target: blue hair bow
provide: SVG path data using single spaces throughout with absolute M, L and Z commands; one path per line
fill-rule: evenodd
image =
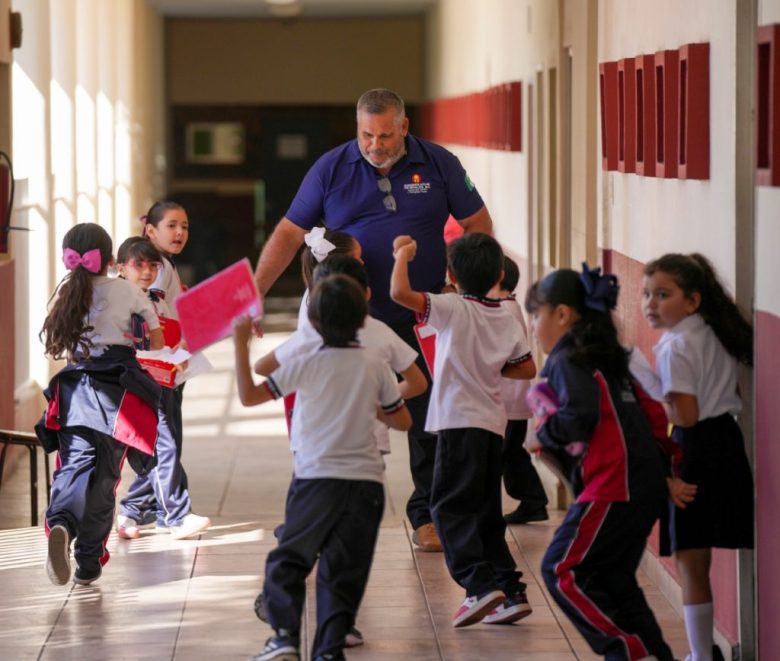
M 584 303 L 586 307 L 604 313 L 615 308 L 617 303 L 619 288 L 617 277 L 612 274 L 602 274 L 600 266 L 591 270 L 584 261 L 582 264 L 583 272 L 578 276 L 585 289 L 585 298 Z

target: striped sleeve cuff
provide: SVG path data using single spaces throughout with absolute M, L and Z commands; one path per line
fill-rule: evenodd
M 520 364 L 526 362 L 532 358 L 531 351 L 521 356 L 507 360 L 507 365 L 511 365 Z
M 400 398 L 393 403 L 389 405 L 382 405 L 382 409 L 385 414 L 392 414 L 398 411 L 404 407 L 405 403 L 403 399 L 404 398 Z
M 264 383 L 264 385 L 269 391 L 273 399 L 278 399 L 284 396 L 282 392 L 272 377 L 269 376 Z

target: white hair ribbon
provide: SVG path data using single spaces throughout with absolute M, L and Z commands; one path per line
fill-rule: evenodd
M 328 255 L 332 251 L 337 247 L 334 244 L 324 238 L 325 228 L 319 227 L 314 227 L 310 232 L 304 235 L 304 240 L 306 244 L 310 249 L 312 254 L 318 263 L 322 262 Z

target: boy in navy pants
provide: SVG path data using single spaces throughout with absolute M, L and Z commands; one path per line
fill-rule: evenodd
M 502 441 L 507 422 L 501 395 L 501 378 L 533 379 L 535 369 L 525 336 L 513 315 L 497 299 L 486 296 L 502 279 L 503 253 L 498 243 L 487 234 L 467 234 L 449 245 L 448 274 L 458 293 L 434 294 L 412 291 L 407 264 L 415 258 L 417 244 L 410 236 L 397 237 L 394 243 L 395 263 L 391 278 L 391 296 L 395 302 L 420 314 L 437 332 L 434 375 L 425 431 L 438 434 L 431 500 L 432 518 L 441 539 L 450 575 L 466 590 L 466 598 L 451 620 L 456 628 L 477 623 L 509 623 L 531 614 L 521 578 L 504 537 L 506 528 L 501 509 Z

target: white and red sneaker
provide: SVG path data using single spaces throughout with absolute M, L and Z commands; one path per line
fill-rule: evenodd
M 487 624 L 509 624 L 524 618 L 532 613 L 532 609 L 527 599 L 525 588 L 508 597 L 482 619 L 482 623 Z
M 478 597 L 474 596 L 467 597 L 452 618 L 453 627 L 462 627 L 471 625 L 480 621 L 495 608 L 506 599 L 506 595 L 500 590 L 495 590 Z

